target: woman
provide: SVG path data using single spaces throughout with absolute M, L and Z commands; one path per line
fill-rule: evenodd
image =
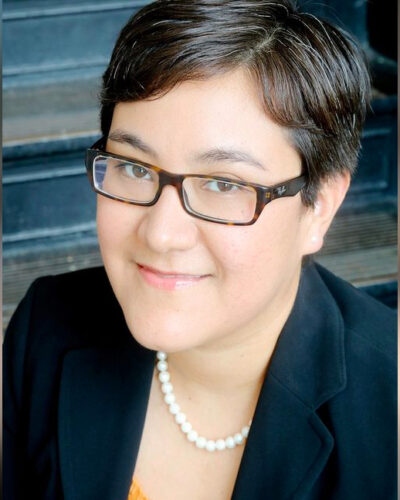
M 303 260 L 320 249 L 330 224 L 345 195 L 356 163 L 370 85 L 362 56 L 354 43 L 340 30 L 310 15 L 299 13 L 289 1 L 239 0 L 214 1 L 172 0 L 154 2 L 135 15 L 122 30 L 103 80 L 101 117 L 102 137 L 88 152 L 86 160 L 90 182 L 98 195 L 97 224 L 104 267 L 40 279 L 33 284 L 12 319 L 5 343 L 6 498 L 125 499 L 173 500 L 190 499 L 390 499 L 395 497 L 394 409 L 395 357 L 393 313 L 320 267 Z

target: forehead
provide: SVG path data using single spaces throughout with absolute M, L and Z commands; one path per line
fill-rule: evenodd
M 146 114 L 150 120 L 158 119 L 164 123 L 164 118 L 169 118 L 171 127 L 178 120 L 190 118 L 190 126 L 204 119 L 213 120 L 218 117 L 220 121 L 227 121 L 234 115 L 235 119 L 232 125 L 242 123 L 250 114 L 254 118 L 256 114 L 261 121 L 267 119 L 255 84 L 249 74 L 245 70 L 239 69 L 200 80 L 188 80 L 180 83 L 160 97 L 155 97 L 134 102 L 117 104 L 114 114 L 125 115 L 134 112 L 141 120 L 146 118 Z
M 300 157 L 290 143 L 287 131 L 269 118 L 263 108 L 258 89 L 248 73 L 243 70 L 238 70 L 199 81 L 189 81 L 180 84 L 159 98 L 116 104 L 110 132 L 121 130 L 139 137 L 151 148 L 153 158 L 147 157 L 143 160 L 156 161 L 160 164 L 166 160 L 180 163 L 196 156 L 199 152 L 217 148 L 226 149 L 240 149 L 272 168 L 285 170 L 285 165 L 297 167 L 300 163 Z

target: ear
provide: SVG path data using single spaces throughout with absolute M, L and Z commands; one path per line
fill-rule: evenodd
M 334 176 L 326 180 L 321 184 L 314 207 L 309 208 L 306 216 L 307 220 L 307 228 L 304 242 L 303 255 L 311 254 L 320 250 L 323 245 L 325 235 L 337 211 L 342 203 L 350 185 L 350 174 L 348 172 Z

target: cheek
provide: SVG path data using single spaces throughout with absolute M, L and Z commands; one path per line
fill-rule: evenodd
M 300 253 L 301 223 L 299 212 L 296 208 L 297 204 L 293 203 L 294 200 L 281 200 L 290 202 L 285 207 L 280 200 L 275 202 L 275 208 L 271 205 L 266 208 L 255 225 L 242 227 L 227 227 L 226 232 L 219 240 L 218 252 L 221 257 L 221 267 L 231 273 L 247 273 L 256 277 L 258 273 L 265 274 L 280 270 L 279 263 L 289 261 L 301 261 Z
M 107 198 L 102 196 L 98 196 L 97 201 L 97 228 L 99 243 L 103 254 L 114 249 L 116 250 L 124 248 L 120 246 L 121 243 L 128 240 L 132 235 L 136 224 L 136 220 L 132 213 L 132 207 L 128 205 Z
M 262 215 L 255 225 L 241 228 L 226 228 L 232 230 L 222 241 L 219 249 L 221 272 L 224 294 L 222 298 L 225 309 L 235 318 L 240 310 L 240 316 L 256 316 L 269 304 L 280 304 L 291 288 L 301 266 L 300 236 L 301 230 L 299 219 L 299 212 L 292 210 L 282 211 L 283 204 L 278 203 L 276 209 Z M 233 229 L 240 229 L 236 233 Z

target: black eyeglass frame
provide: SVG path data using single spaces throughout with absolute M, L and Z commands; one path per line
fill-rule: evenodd
M 105 140 L 102 138 L 92 145 L 86 152 L 85 162 L 88 176 L 91 185 L 94 191 L 108 198 L 125 203 L 140 206 L 151 206 L 156 204 L 161 195 L 163 188 L 168 185 L 174 186 L 177 190 L 182 206 L 186 212 L 195 217 L 204 220 L 226 225 L 245 226 L 251 225 L 256 222 L 266 205 L 272 201 L 284 197 L 295 196 L 306 184 L 306 177 L 302 175 L 272 186 L 265 186 L 257 184 L 219 176 L 214 176 L 198 174 L 176 174 L 170 173 L 156 166 L 131 158 L 111 153 L 105 151 Z M 206 216 L 193 211 L 186 201 L 183 186 L 184 179 L 190 177 L 200 178 L 236 184 L 241 186 L 253 188 L 256 192 L 257 198 L 254 216 L 249 222 L 234 222 Z M 159 186 L 154 198 L 151 202 L 139 202 L 119 197 L 103 191 L 95 186 L 93 174 L 94 161 L 98 156 L 114 158 L 136 164 L 155 171 L 159 177 Z

